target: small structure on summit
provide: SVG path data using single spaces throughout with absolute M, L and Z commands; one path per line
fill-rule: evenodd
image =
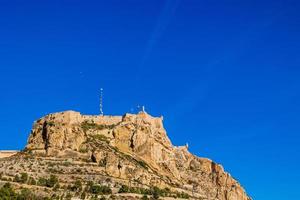
M 144 105 L 142 106 L 138 105 L 137 108 L 139 113 L 140 112 L 147 113 Z

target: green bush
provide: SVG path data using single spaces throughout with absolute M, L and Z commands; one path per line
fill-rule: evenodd
M 38 198 L 36 197 L 35 196 L 29 189 L 28 189 L 22 189 L 20 193 L 21 194 L 18 194 L 17 200 L 33 200 Z
M 20 193 L 15 192 L 15 191 L 12 186 L 8 183 L 7 183 L 1 188 L 0 189 L 0 200 L 46 200 L 50 198 L 44 197 L 39 197 L 37 196 L 32 192 L 28 189 L 22 189 L 20 192 Z
M 178 198 L 189 199 L 190 196 L 187 194 L 183 192 L 179 193 L 177 193 L 177 196 Z
M 97 185 L 93 183 L 89 182 L 88 185 L 88 192 L 92 193 L 93 194 L 102 194 L 100 195 L 111 194 L 112 192 L 112 190 L 107 186 Z
M 148 196 L 146 195 L 142 195 L 144 196 L 140 199 L 143 200 L 149 200 Z
M 6 200 L 7 198 L 7 200 L 11 199 L 15 199 L 17 196 L 17 195 L 11 186 L 11 184 L 7 183 L 6 182 L 2 188 L 0 188 L 0 197 L 1 197 L 0 199 Z
M 50 175 L 50 178 L 47 180 L 46 185 L 48 187 L 53 187 L 59 182 L 57 177 L 54 175 Z
M 147 195 L 152 195 L 152 198 L 155 199 L 159 199 L 159 197 L 170 197 L 183 198 L 188 199 L 190 196 L 187 194 L 183 192 L 179 193 L 180 192 L 172 192 L 169 188 L 161 189 L 157 187 L 153 187 L 149 189 L 145 188 L 127 187 L 129 186 L 124 185 L 123 184 L 119 190 L 119 193 L 131 193 L 140 194 L 144 195 L 144 200 L 147 196 L 148 199 Z
M 60 184 L 58 183 L 53 187 L 53 191 L 58 191 L 60 187 Z
M 54 175 L 49 175 L 51 176 L 47 179 L 42 177 L 39 178 L 38 183 L 39 186 L 43 186 L 47 187 L 52 188 L 56 185 L 59 184 L 58 178 Z
M 153 187 L 152 190 L 152 194 L 154 199 L 159 199 L 160 196 L 164 196 L 163 195 L 162 189 L 161 191 L 158 187 Z
M 125 185 L 122 185 L 121 188 L 120 188 L 118 193 L 128 193 L 129 191 L 129 187 Z
M 32 177 L 30 177 L 28 183 L 31 185 L 36 185 L 37 184 L 35 179 Z
M 139 160 L 137 161 L 139 165 L 146 169 L 148 169 L 148 167 L 147 163 L 141 160 Z
M 29 177 L 27 173 L 21 173 L 21 175 L 16 174 L 14 178 L 14 182 L 23 183 L 27 183 Z
M 47 179 L 46 179 L 42 177 L 41 176 L 38 180 L 38 183 L 36 183 L 40 186 L 46 186 L 47 182 Z
M 86 196 L 86 192 L 82 192 L 81 197 L 81 199 L 85 200 L 83 199 L 85 199 L 87 195 Z
M 21 173 L 21 179 L 20 177 L 21 183 L 26 183 L 28 180 L 28 174 L 26 173 Z
M 74 192 L 78 192 L 82 191 L 82 184 L 80 180 L 76 180 L 74 184 L 70 187 L 70 190 Z

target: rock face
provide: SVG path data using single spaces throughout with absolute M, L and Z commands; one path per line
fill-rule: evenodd
M 26 152 L 39 156 L 78 159 L 89 161 L 96 163 L 104 168 L 106 174 L 112 177 L 135 182 L 145 185 L 155 185 L 159 187 L 168 187 L 186 192 L 192 196 L 199 199 L 236 200 L 248 200 L 250 199 L 238 182 L 225 172 L 222 166 L 208 159 L 198 157 L 190 153 L 187 146 L 177 147 L 173 146 L 167 135 L 163 125 L 163 117 L 153 117 L 144 112 L 137 114 L 126 114 L 123 116 L 88 116 L 72 111 L 51 114 L 36 121 L 31 132 L 26 148 Z

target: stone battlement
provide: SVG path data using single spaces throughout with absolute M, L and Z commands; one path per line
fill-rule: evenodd
M 127 113 L 122 116 L 100 115 L 84 115 L 79 112 L 73 111 L 65 111 L 63 112 L 53 113 L 46 116 L 40 119 L 40 120 L 44 119 L 46 121 L 53 121 L 62 124 L 79 124 L 85 121 L 91 121 L 97 124 L 104 124 L 108 125 L 117 124 L 123 121 L 136 121 L 138 117 L 138 119 L 142 119 L 149 122 L 153 122 L 159 126 L 162 126 L 162 123 L 163 117 L 154 117 L 150 115 L 145 112 L 141 112 L 137 114 L 131 114 Z

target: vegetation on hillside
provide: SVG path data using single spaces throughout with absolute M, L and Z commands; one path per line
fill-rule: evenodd
M 16 192 L 13 188 L 10 183 L 5 183 L 0 189 L 0 200 L 46 200 L 51 199 L 47 197 L 43 197 L 35 195 L 35 194 L 28 189 L 21 189 L 21 191 L 20 192 Z
M 189 197 L 189 195 L 185 193 L 182 192 L 182 193 L 171 191 L 169 188 L 161 189 L 157 187 L 153 187 L 149 189 L 145 188 L 129 187 L 123 184 L 119 190 L 119 193 L 133 193 L 140 194 L 144 195 L 143 198 L 147 197 L 147 195 L 151 195 L 154 199 L 158 199 L 160 197 L 166 197 L 183 198 L 188 199 Z

